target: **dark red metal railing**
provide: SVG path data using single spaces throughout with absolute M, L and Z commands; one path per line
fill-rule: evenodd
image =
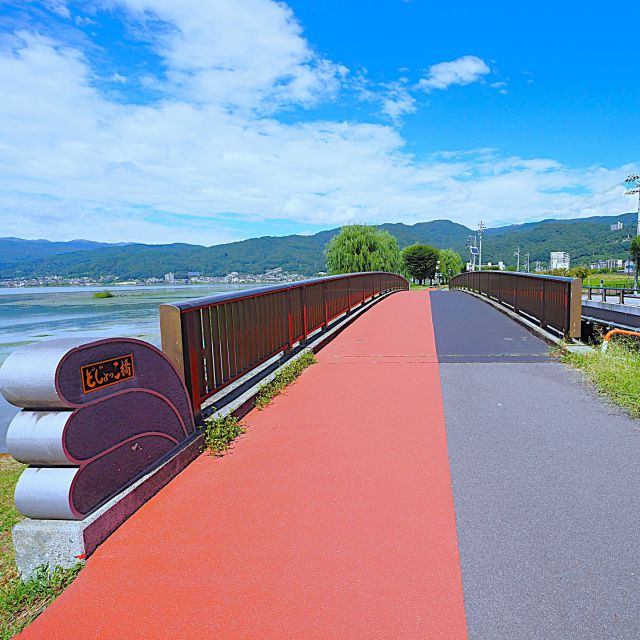
M 222 389 L 271 358 L 306 341 L 310 334 L 328 326 L 341 315 L 381 294 L 409 288 L 407 281 L 399 275 L 382 272 L 373 272 L 334 276 L 215 295 L 175 304 L 160 305 L 162 348 L 183 376 L 191 397 L 194 413 L 198 415 L 203 402 Z
M 552 330 L 566 337 L 579 338 L 581 334 L 581 280 L 574 278 L 562 277 L 504 271 L 479 271 L 459 274 L 450 280 L 449 285 L 450 289 L 466 289 L 493 299 L 536 322 L 543 328 Z

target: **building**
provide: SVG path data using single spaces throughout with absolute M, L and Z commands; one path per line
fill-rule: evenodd
M 570 269 L 570 254 L 566 252 L 550 252 L 549 270 L 562 269 Z
M 614 224 L 610 225 L 610 230 L 613 231 L 618 231 L 623 229 L 624 228 L 624 224 L 620 221 L 619 221 Z
M 613 269 L 617 270 L 623 268 L 623 259 L 607 259 L 605 260 L 595 261 L 590 264 L 590 268 L 594 270 L 605 269 Z
M 175 278 L 174 273 L 170 272 L 164 274 L 164 278 L 165 282 L 175 282 Z

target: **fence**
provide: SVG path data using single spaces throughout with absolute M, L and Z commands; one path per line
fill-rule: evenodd
M 310 334 L 319 329 L 328 327 L 333 320 L 383 293 L 408 289 L 408 282 L 399 275 L 381 272 L 373 272 L 328 277 L 216 295 L 176 304 L 162 304 L 160 310 L 162 349 L 183 376 L 189 391 L 194 412 L 197 416 L 203 402 L 223 388 L 274 356 L 291 349 L 298 343 L 304 342 Z
M 552 330 L 568 338 L 579 338 L 581 333 L 581 279 L 500 271 L 463 272 L 451 279 L 449 285 L 451 289 L 467 289 L 493 299 L 536 322 L 543 328 Z

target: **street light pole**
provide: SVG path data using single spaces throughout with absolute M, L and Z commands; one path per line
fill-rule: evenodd
M 515 251 L 513 255 L 517 258 L 517 266 L 516 271 L 519 272 L 520 262 L 520 247 L 518 246 L 516 251 Z

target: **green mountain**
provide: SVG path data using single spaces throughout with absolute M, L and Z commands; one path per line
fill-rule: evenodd
M 92 250 L 97 248 L 111 246 L 107 243 L 102 243 L 83 240 L 74 240 L 66 242 L 54 242 L 46 240 L 27 240 L 11 237 L 0 238 L 0 269 L 13 265 L 67 253 Z
M 286 271 L 313 274 L 325 268 L 324 251 L 325 244 L 340 230 L 334 229 L 307 236 L 263 237 L 209 247 L 185 244 L 149 245 L 142 244 L 108 245 L 77 240 L 67 243 L 52 243 L 6 238 L 0 238 L 0 279 L 40 277 L 53 275 L 65 277 L 95 277 L 110 275 L 123 279 L 158 277 L 170 271 L 179 276 L 189 271 L 201 271 L 204 275 L 219 276 L 234 271 L 242 273 L 261 273 L 268 269 L 283 267 Z M 508 265 L 516 263 L 512 255 L 519 245 L 522 256 L 529 252 L 531 263 L 537 260 L 548 262 L 550 251 L 569 251 L 573 264 L 587 263 L 594 259 L 625 258 L 628 252 L 627 234 L 635 234 L 636 215 L 630 213 L 617 216 L 598 216 L 590 218 L 563 220 L 549 220 L 487 229 L 484 236 L 482 262 L 503 260 Z M 396 237 L 401 247 L 417 242 L 429 243 L 441 248 L 451 248 L 459 252 L 464 259 L 468 258 L 467 239 L 473 230 L 445 219 L 407 225 L 400 223 L 379 225 Z M 609 226 L 618 221 L 624 222 L 624 229 L 612 232 Z

